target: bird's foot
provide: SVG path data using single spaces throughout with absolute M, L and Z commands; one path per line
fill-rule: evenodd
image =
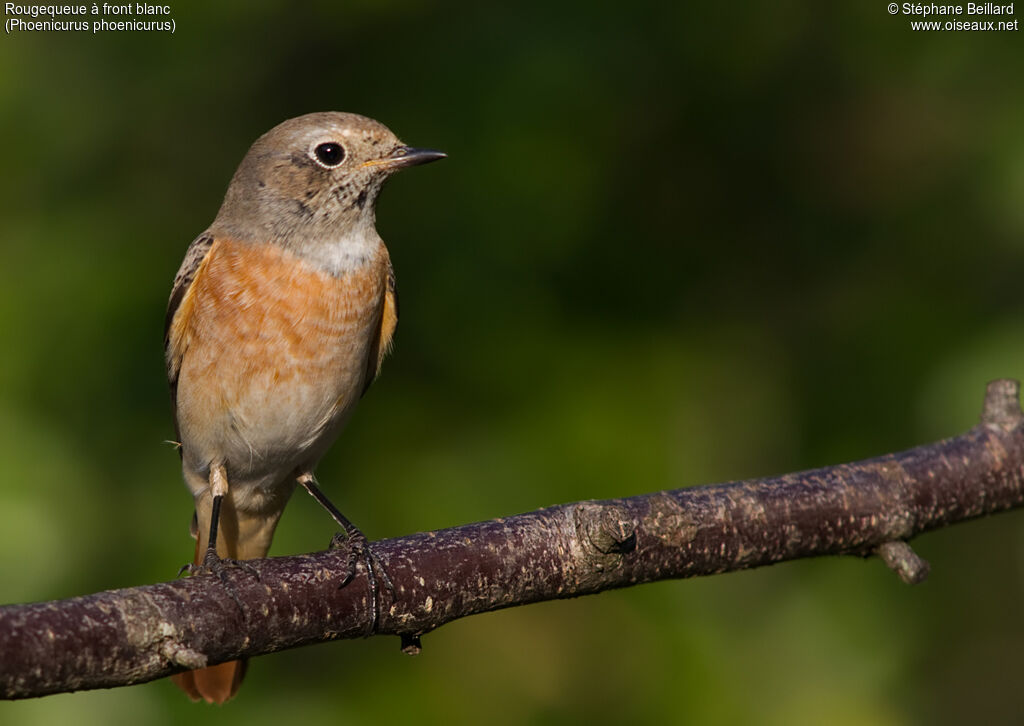
M 239 569 L 254 577 L 258 581 L 260 577 L 257 569 L 247 562 L 243 561 L 220 557 L 214 548 L 208 548 L 201 564 L 186 564 L 179 571 L 179 576 L 186 572 L 189 576 L 208 575 L 215 575 L 239 608 L 245 610 L 233 584 L 230 582 L 229 571 L 235 569 Z
M 354 526 L 352 529 L 336 533 L 332 538 L 329 548 L 333 550 L 347 550 L 348 556 L 347 573 L 341 585 L 342 588 L 356 576 L 358 562 L 363 562 L 366 568 L 369 587 L 370 611 L 370 620 L 366 636 L 374 635 L 379 624 L 380 611 L 378 579 L 383 584 L 393 598 L 395 590 L 391 580 L 379 559 L 374 553 L 365 535 Z
M 259 572 L 252 564 L 243 560 L 238 560 L 220 557 L 214 548 L 208 548 L 205 553 L 202 564 L 197 565 L 193 564 L 187 565 L 182 569 L 192 575 L 214 574 L 223 582 L 227 582 L 227 572 L 232 569 L 241 569 L 258 580 L 260 579 Z

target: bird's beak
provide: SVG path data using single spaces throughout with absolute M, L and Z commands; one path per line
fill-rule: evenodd
M 435 150 L 400 146 L 386 157 L 365 162 L 360 166 L 365 167 L 377 167 L 387 169 L 396 169 L 428 163 L 445 158 L 447 154 Z

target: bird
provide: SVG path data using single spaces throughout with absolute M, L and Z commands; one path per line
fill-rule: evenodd
M 236 170 L 214 222 L 191 243 L 174 280 L 165 320 L 165 359 L 184 480 L 195 501 L 191 532 L 197 543 L 192 570 L 222 572 L 227 562 L 265 557 L 284 507 L 299 484 L 329 511 L 353 540 L 363 537 L 320 491 L 313 472 L 376 377 L 391 344 L 399 316 L 395 277 L 389 254 L 375 227 L 375 205 L 384 182 L 397 170 L 445 158 L 441 151 L 407 146 L 383 124 L 355 113 L 319 112 L 288 119 L 256 139 Z M 246 669 L 244 659 L 177 674 L 171 679 L 193 699 L 222 704 L 236 694 Z M 367 559 L 374 623 L 378 614 L 373 566 Z

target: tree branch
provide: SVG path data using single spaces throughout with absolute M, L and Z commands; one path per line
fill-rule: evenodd
M 661 492 L 624 499 L 567 504 L 506 518 L 375 542 L 371 548 L 392 586 L 381 588 L 382 609 L 377 634 L 400 635 L 405 652 L 418 652 L 420 635 L 463 616 L 550 599 L 568 598 L 646 582 L 739 570 L 802 557 L 843 554 L 877 555 L 907 583 L 921 582 L 929 568 L 905 542 L 921 532 L 1024 505 L 1024 424 L 1017 381 L 1001 380 L 989 384 L 980 424 L 961 436 L 874 459 L 777 477 Z M 355 577 L 345 583 L 352 553 L 336 548 L 320 553 L 258 560 L 228 571 L 228 587 L 212 574 L 60 601 L 0 607 L 0 693 L 8 699 L 145 682 L 190 668 L 324 641 L 366 635 L 370 614 L 365 566 L 357 563 Z

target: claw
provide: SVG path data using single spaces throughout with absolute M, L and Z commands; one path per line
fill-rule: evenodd
M 186 571 L 189 576 L 206 575 L 216 575 L 218 579 L 229 595 L 244 613 L 245 608 L 234 587 L 227 572 L 231 569 L 241 569 L 249 574 L 259 581 L 260 577 L 258 570 L 247 562 L 220 557 L 214 548 L 207 548 L 202 564 L 186 564 L 179 571 L 179 576 Z
M 393 597 L 394 587 L 379 559 L 373 552 L 365 536 L 357 529 L 353 527 L 351 532 L 338 532 L 333 536 L 329 547 L 333 550 L 343 549 L 348 551 L 347 573 L 339 588 L 348 585 L 356 574 L 356 563 L 361 559 L 367 571 L 371 612 L 370 622 L 366 634 L 367 638 L 375 633 L 379 624 L 380 612 L 378 577 L 383 581 L 384 585 Z

